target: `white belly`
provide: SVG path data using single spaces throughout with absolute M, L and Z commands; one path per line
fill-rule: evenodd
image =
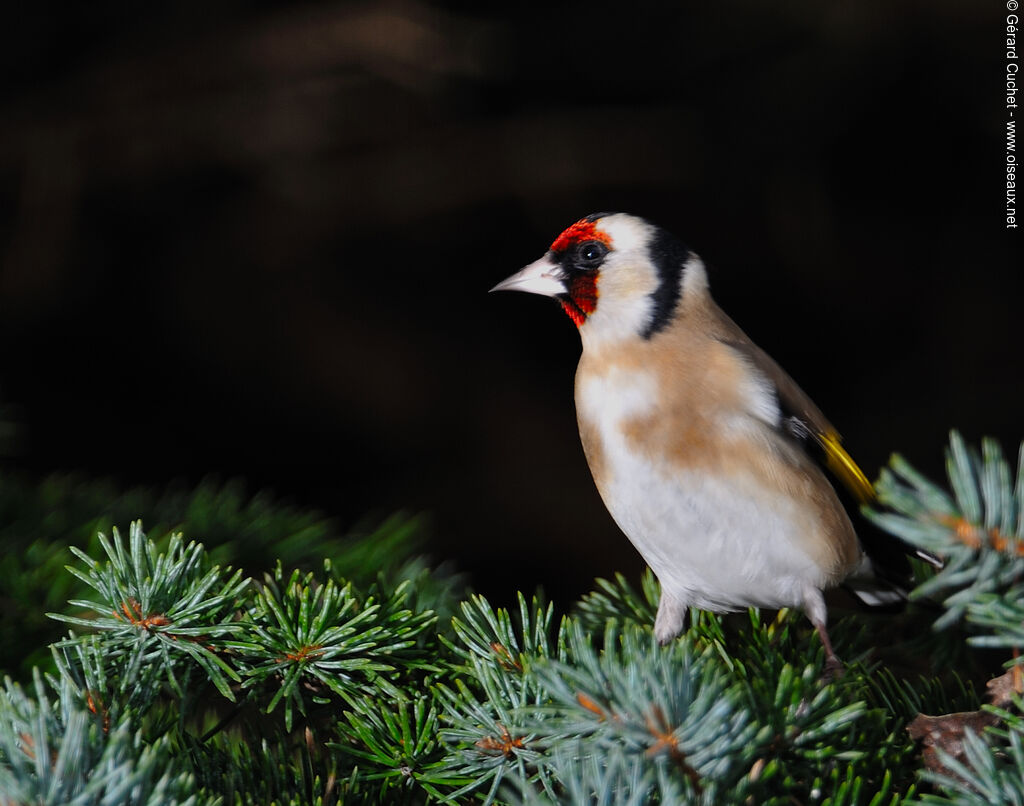
M 776 493 L 769 497 L 751 474 L 725 475 L 676 467 L 648 455 L 640 455 L 623 434 L 622 421 L 643 416 L 654 392 L 652 378 L 642 371 L 631 371 L 628 378 L 606 376 L 590 380 L 577 399 L 581 418 L 587 418 L 601 439 L 602 477 L 598 483 L 602 498 L 614 519 L 651 567 L 664 589 L 679 602 L 714 611 L 734 610 L 751 606 L 778 607 L 803 605 L 808 587 L 821 588 L 827 584 L 826 574 L 803 549 L 816 525 L 810 513 L 786 495 Z

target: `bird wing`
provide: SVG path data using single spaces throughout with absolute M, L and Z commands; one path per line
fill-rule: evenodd
M 720 320 L 717 339 L 741 354 L 756 371 L 771 384 L 775 392 L 782 417 L 781 429 L 798 442 L 837 478 L 858 503 L 869 503 L 875 499 L 873 487 L 863 472 L 842 446 L 839 434 L 812 400 L 781 367 L 763 350 L 753 343 L 739 327 L 725 314 L 719 310 Z
M 789 436 L 797 441 L 837 479 L 859 504 L 872 503 L 876 497 L 871 483 L 847 451 L 842 447 L 840 435 L 810 398 L 770 356 L 744 336 L 743 341 L 728 340 L 724 342 L 742 354 L 752 364 L 753 368 L 771 383 L 775 391 L 782 417 L 781 427 Z
M 822 465 L 837 479 L 856 505 L 877 504 L 877 498 L 872 484 L 841 444 L 841 437 L 817 406 L 786 372 L 763 350 L 756 345 L 728 316 L 719 310 L 719 320 L 715 336 L 722 342 L 742 355 L 774 388 L 782 417 L 779 430 L 801 445 L 806 453 Z M 901 588 L 906 588 L 913 579 L 907 555 L 914 555 L 938 567 L 942 564 L 940 559 L 931 553 L 920 550 L 894 536 L 884 533 L 862 520 L 857 531 L 864 551 L 870 557 L 876 575 Z

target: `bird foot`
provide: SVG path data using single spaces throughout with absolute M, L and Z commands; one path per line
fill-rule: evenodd
M 845 667 L 841 660 L 834 653 L 827 655 L 824 667 L 824 671 L 822 677 L 823 681 L 827 683 L 840 679 L 845 675 Z

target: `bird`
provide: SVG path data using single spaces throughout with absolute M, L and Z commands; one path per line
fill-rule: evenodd
M 657 640 L 667 644 L 682 632 L 689 607 L 721 613 L 754 607 L 802 609 L 820 638 L 828 671 L 843 668 L 828 634 L 824 591 L 843 585 L 869 606 L 898 607 L 912 581 L 909 553 L 935 564 L 940 560 L 881 532 L 857 531 L 828 472 L 858 505 L 875 501 L 874 487 L 841 444 L 841 436 L 805 392 L 712 300 L 706 267 L 699 256 L 670 233 L 643 218 L 624 213 L 595 213 L 580 219 L 559 234 L 542 257 L 493 287 L 492 291 L 516 290 L 554 298 L 578 329 L 582 350 L 575 377 L 575 405 L 582 448 L 604 505 L 658 579 L 661 591 L 653 629 Z

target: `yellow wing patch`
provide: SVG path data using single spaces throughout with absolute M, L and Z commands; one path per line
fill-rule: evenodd
M 874 500 L 875 496 L 873 487 L 860 468 L 841 445 L 838 433 L 831 431 L 825 434 L 815 435 L 824 452 L 826 466 L 861 503 L 868 503 Z

